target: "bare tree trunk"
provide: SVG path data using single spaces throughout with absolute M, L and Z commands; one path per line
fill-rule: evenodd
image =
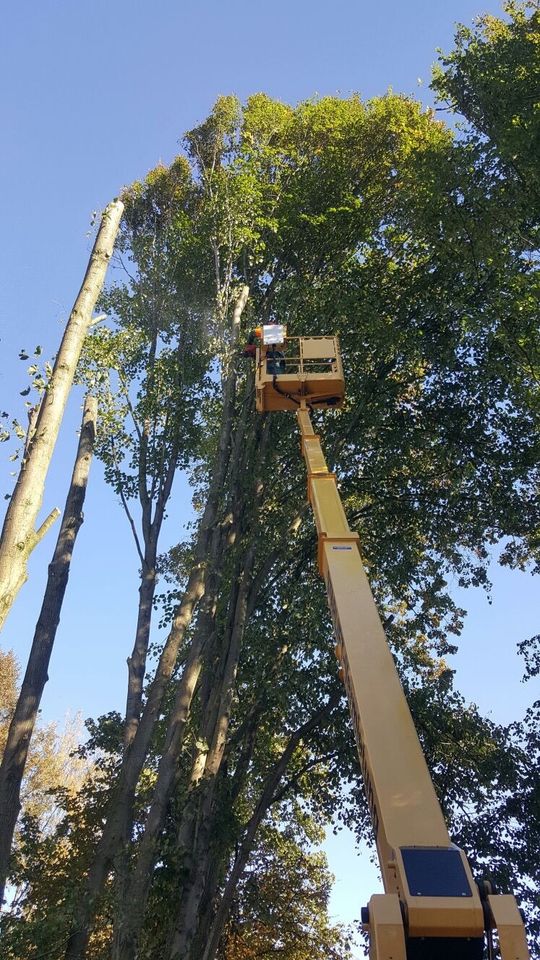
M 175 421 L 171 434 L 171 445 L 167 459 L 162 459 L 160 477 L 155 475 L 149 491 L 147 480 L 148 454 L 148 430 L 145 422 L 139 433 L 138 493 L 141 510 L 142 546 L 136 533 L 134 521 L 124 497 L 123 504 L 134 535 L 137 549 L 141 562 L 138 610 L 134 644 L 131 654 L 127 659 L 128 679 L 124 731 L 124 752 L 127 752 L 134 739 L 141 716 L 145 675 L 155 594 L 157 585 L 157 553 L 160 534 L 176 471 L 178 455 L 180 448 L 180 431 Z M 121 916 L 121 905 L 126 901 L 126 891 L 129 880 L 131 819 L 123 821 L 126 834 L 118 840 L 119 848 L 114 860 L 115 878 L 115 917 Z M 155 324 L 148 362 L 146 369 L 148 377 L 147 391 L 151 394 L 155 383 L 155 367 L 159 326 Z M 181 340 L 178 349 L 179 354 L 186 348 Z M 114 943 L 117 936 L 115 928 Z
M 141 714 L 143 695 L 144 678 L 147 658 L 154 598 L 157 582 L 156 566 L 159 537 L 176 470 L 176 463 L 179 447 L 179 437 L 176 436 L 170 453 L 168 465 L 163 477 L 153 516 L 151 498 L 148 493 L 144 476 L 139 476 L 139 500 L 141 504 L 144 551 L 142 558 L 142 564 L 137 623 L 133 649 L 128 661 L 128 685 L 126 705 L 124 741 L 124 749 L 127 750 L 133 742 Z
M 145 551 L 145 560 L 141 576 L 137 621 L 133 651 L 127 662 L 128 666 L 128 688 L 126 706 L 124 741 L 125 750 L 129 747 L 134 738 L 140 715 L 142 701 L 144 678 L 149 640 L 154 597 L 156 588 L 156 550 L 157 544 L 150 544 Z
M 102 288 L 107 268 L 111 257 L 123 210 L 122 201 L 114 201 L 105 209 L 83 282 L 69 318 L 55 362 L 50 382 L 41 403 L 32 438 L 24 455 L 16 485 L 7 510 L 0 539 L 0 630 L 18 592 L 27 579 L 27 565 L 29 556 L 46 531 L 46 524 L 36 531 L 35 524 L 42 503 L 45 480 L 85 337 L 92 319 L 92 312 Z
M 72 927 L 65 954 L 66 960 L 81 960 L 85 955 L 97 898 L 104 884 L 108 870 L 129 830 L 136 787 L 147 753 L 166 689 L 176 663 L 179 651 L 197 605 L 205 592 L 207 557 L 219 512 L 222 489 L 227 470 L 233 416 L 236 381 L 233 364 L 230 364 L 225 387 L 222 421 L 216 454 L 214 471 L 195 549 L 195 560 L 182 601 L 176 611 L 172 627 L 159 660 L 155 676 L 149 688 L 146 702 L 132 742 L 124 756 L 118 784 L 115 789 L 104 827 L 83 892 L 75 909 Z M 241 317 L 250 290 L 244 285 L 237 299 L 232 318 L 232 348 L 236 345 Z M 197 651 L 193 651 L 191 679 L 198 668 Z M 182 730 L 182 704 L 178 703 L 179 710 L 177 732 Z
M 190 858 L 190 878 L 184 890 L 172 944 L 172 955 L 187 955 L 197 930 L 200 908 L 206 884 L 210 854 L 213 817 L 220 774 L 227 740 L 235 680 L 243 637 L 252 600 L 251 593 L 256 544 L 252 542 L 247 548 L 236 581 L 236 587 L 228 642 L 225 647 L 219 682 L 215 684 L 215 702 L 209 706 L 212 722 L 211 730 L 206 731 L 210 746 L 206 759 L 197 809 L 192 811 L 188 808 L 179 829 L 180 838 L 192 836 Z M 268 429 L 264 429 L 257 453 L 257 465 L 251 502 L 254 515 L 264 490 L 261 478 L 261 469 L 268 439 Z M 237 509 L 240 510 L 242 497 L 237 498 Z M 129 960 L 127 955 L 121 960 Z
M 50 564 L 44 598 L 36 627 L 29 659 L 16 707 L 10 726 L 0 770 L 0 903 L 3 899 L 12 841 L 20 806 L 20 789 L 31 739 L 44 687 L 48 679 L 48 668 L 67 584 L 75 541 L 83 519 L 82 513 L 95 438 L 97 403 L 95 397 L 87 397 L 84 407 L 81 430 L 76 459 L 56 547 Z
M 166 505 L 172 484 L 176 462 L 177 445 L 172 449 L 167 472 L 168 488 L 166 498 L 162 496 L 163 486 L 157 501 L 154 519 L 152 519 L 152 499 L 147 486 L 148 434 L 147 424 L 144 424 L 139 433 L 138 493 L 141 510 L 141 525 L 143 541 L 143 551 L 141 549 L 132 518 L 125 500 L 124 507 L 133 529 L 141 561 L 141 580 L 139 588 L 139 599 L 137 623 L 133 650 L 127 661 L 128 671 L 128 682 L 124 734 L 124 751 L 128 748 L 134 738 L 141 711 L 145 668 L 150 634 L 151 621 L 156 582 L 157 547 Z M 148 378 L 148 393 L 153 392 L 158 335 L 158 326 L 155 322 L 146 370 Z

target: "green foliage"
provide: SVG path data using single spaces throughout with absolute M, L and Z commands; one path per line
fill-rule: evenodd
M 98 327 L 87 340 L 78 375 L 99 397 L 100 422 L 96 449 L 105 466 L 105 477 L 127 508 L 128 502 L 138 497 L 149 518 L 161 516 L 170 493 L 167 477 L 177 468 L 197 459 L 202 425 L 199 408 L 205 393 L 213 392 L 209 372 L 211 357 L 207 343 L 209 306 L 205 292 L 196 279 L 197 271 L 193 257 L 194 231 L 189 212 L 195 196 L 186 159 L 178 158 L 169 169 L 161 166 L 150 172 L 145 180 L 124 191 L 125 213 L 122 225 L 118 257 L 119 281 L 103 295 L 101 303 L 113 324 Z
M 128 188 L 118 263 L 124 272 L 102 299 L 111 324 L 96 329 L 87 346 L 80 376 L 101 394 L 100 454 L 109 483 L 129 513 L 136 498 L 142 506 L 141 559 L 149 566 L 147 549 L 160 509 L 164 513 L 174 472 L 181 468 L 193 487 L 196 512 L 204 511 L 217 469 L 225 466 L 205 566 L 205 592 L 181 650 L 139 781 L 130 842 L 122 868 L 130 874 L 141 848 L 174 701 L 192 645 L 204 635 L 203 660 L 158 844 L 141 938 L 141 957 L 164 956 L 180 913 L 197 890 L 201 904 L 188 960 L 199 960 L 203 940 L 262 798 L 264 811 L 220 946 L 224 960 L 280 951 L 292 960 L 309 956 L 348 956 L 346 938 L 327 921 L 328 874 L 316 846 L 322 826 L 337 818 L 365 837 L 370 831 L 349 723 L 335 664 L 324 587 L 315 570 L 315 532 L 306 507 L 304 470 L 290 416 L 262 418 L 253 411 L 253 378 L 227 317 L 240 284 L 250 284 L 250 303 L 241 332 L 263 319 L 280 319 L 293 334 L 339 333 L 347 381 L 347 404 L 313 419 L 337 474 L 349 522 L 360 534 L 365 561 L 445 811 L 455 833 L 480 866 L 526 895 L 538 880 L 530 821 L 538 802 L 537 711 L 507 730 L 488 722 L 456 692 L 445 658 L 453 652 L 464 614 L 449 597 L 448 582 L 487 585 L 489 546 L 505 542 L 504 561 L 524 566 L 539 555 L 537 341 L 533 315 L 538 272 L 530 252 L 534 230 L 524 200 L 506 216 L 523 185 L 508 158 L 510 149 L 528 156 L 532 135 L 530 111 L 511 140 L 512 124 L 457 137 L 418 104 L 395 94 L 372 100 L 326 98 L 289 107 L 258 93 L 243 106 L 233 97 L 220 98 L 209 118 L 185 137 L 186 154 Z M 71 912 L 75 890 L 88 863 L 121 758 L 123 721 L 111 714 L 91 726 L 89 750 L 100 774 L 75 797 L 63 797 L 64 820 L 46 844 L 26 827 L 27 858 L 20 870 L 35 900 L 22 900 L 19 915 L 37 918 L 24 943 L 40 943 L 48 910 L 55 937 Z M 488 101 L 489 76 L 496 78 L 495 102 L 512 58 L 535 42 L 530 20 L 513 6 L 510 24 L 482 21 L 477 33 L 462 33 L 435 85 L 455 98 L 466 66 L 494 56 L 498 71 L 468 69 L 472 123 Z M 170 620 L 194 564 L 196 533 L 162 557 L 157 568 L 165 579 L 162 622 Z M 107 882 L 98 911 L 96 957 L 111 937 L 111 918 L 128 906 L 113 904 L 113 883 Z M 266 790 L 289 743 L 294 745 L 286 771 L 267 797 Z M 216 457 L 224 419 L 225 382 L 233 408 L 230 428 Z M 224 747 L 212 775 L 205 770 L 218 742 Z M 240 630 L 240 593 L 246 583 L 246 621 Z M 294 737 L 320 713 L 319 722 L 301 740 Z M 525 764 L 525 750 L 535 757 L 532 773 Z
M 0 925 L 3 954 L 8 960 L 16 960 L 23 956 L 34 957 L 46 952 L 59 957 L 64 943 L 69 917 L 65 912 L 66 897 L 73 897 L 76 871 L 80 865 L 71 857 L 67 839 L 66 804 L 77 810 L 79 833 L 84 834 L 86 814 L 82 803 L 92 772 L 92 761 L 77 754 L 77 747 L 80 736 L 80 723 L 76 720 L 67 720 L 64 731 L 59 731 L 56 724 L 38 724 L 33 733 L 21 791 L 22 809 L 13 849 L 8 890 L 9 911 L 2 914 Z M 13 653 L 0 651 L 0 751 L 4 746 L 11 718 L 17 701 L 19 668 Z M 61 901 L 64 914 L 57 909 Z
M 540 15 L 537 2 L 516 2 L 512 0 L 504 4 L 505 20 L 487 14 L 479 18 L 474 28 L 459 27 L 454 50 L 442 58 L 442 66 L 435 74 L 434 87 L 437 93 L 447 101 L 456 112 L 463 115 L 471 126 L 473 135 L 483 144 L 488 159 L 500 168 L 503 177 L 520 192 L 527 194 L 537 213 L 540 196 L 540 182 L 537 159 L 540 148 L 540 102 L 538 94 L 540 79 Z
M 42 398 L 48 388 L 52 374 L 52 364 L 48 361 L 41 363 L 42 347 L 37 345 L 33 352 L 32 362 L 27 369 L 29 384 L 20 392 L 20 396 L 25 398 L 24 405 L 28 419 L 28 425 L 24 426 L 17 417 L 10 417 L 9 412 L 3 410 L 0 414 L 0 443 L 12 441 L 17 445 L 10 447 L 11 451 L 8 456 L 8 460 L 12 463 L 22 459 L 25 451 L 32 438 L 35 421 Z M 26 361 L 32 358 L 23 347 L 19 353 L 19 360 Z M 3 498 L 8 500 L 12 494 L 6 493 Z M 16 472 L 11 472 L 11 476 L 16 476 Z M 32 391 L 34 395 L 29 399 Z
M 61 732 L 55 724 L 39 724 L 33 734 L 21 792 L 23 814 L 34 819 L 43 833 L 50 833 L 54 828 L 58 818 L 58 812 L 51 800 L 51 794 L 60 785 L 69 790 L 77 790 L 88 772 L 88 763 L 74 755 L 80 735 L 80 718 L 68 719 L 64 728 Z M 19 665 L 12 651 L 0 651 L 0 752 L 3 751 L 19 692 Z
M 248 869 L 243 876 L 227 927 L 219 956 L 223 960 L 242 960 L 273 955 L 277 952 L 288 960 L 307 960 L 311 958 L 333 958 L 343 960 L 351 956 L 347 931 L 329 922 L 327 910 L 332 880 L 323 854 L 309 851 L 297 836 L 294 824 L 280 825 L 269 824 L 262 830 Z
M 46 956 L 59 960 L 63 956 L 69 932 L 73 909 L 81 890 L 81 881 L 89 864 L 102 822 L 107 791 L 104 781 L 98 774 L 92 774 L 77 791 L 59 786 L 50 794 L 49 803 L 53 795 L 57 810 L 62 812 L 62 818 L 53 832 L 43 833 L 39 821 L 33 816 L 25 815 L 22 819 L 19 844 L 15 854 L 11 878 L 16 892 L 8 914 L 3 915 L 0 928 L 4 956 L 9 960 L 19 960 L 24 956 L 32 960 Z M 91 940 L 88 956 L 93 960 L 105 960 L 110 940 L 111 891 L 107 890 L 101 899 L 97 929 Z

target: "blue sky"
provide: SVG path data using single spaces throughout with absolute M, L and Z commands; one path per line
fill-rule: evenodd
M 469 23 L 476 14 L 500 11 L 500 4 L 483 0 L 388 0 L 375 3 L 362 0 L 276 0 L 272 5 L 246 0 L 207 0 L 199 3 L 168 0 L 95 0 L 91 4 L 72 0 L 23 0 L 5 10 L 0 41 L 2 213 L 0 327 L 0 407 L 24 418 L 23 401 L 18 392 L 26 386 L 25 365 L 17 359 L 18 350 L 41 344 L 47 357 L 56 350 L 67 315 L 83 275 L 92 241 L 91 212 L 100 209 L 126 184 L 142 176 L 160 160 L 167 162 L 176 154 L 181 133 L 203 119 L 218 95 L 233 92 L 243 97 L 260 90 L 288 102 L 325 94 L 374 96 L 390 87 L 430 102 L 428 83 L 437 48 L 450 49 L 456 20 Z M 134 631 L 137 561 L 121 511 L 100 483 L 100 465 L 95 464 L 63 614 L 43 703 L 44 718 L 61 720 L 67 709 L 94 716 L 111 709 L 123 709 L 126 657 Z M 520 684 L 521 666 L 515 655 L 515 643 L 538 631 L 538 605 L 530 576 L 494 570 L 493 604 L 480 591 L 455 591 L 460 603 L 471 609 L 460 653 L 455 660 L 461 691 L 495 719 L 505 723 L 520 715 L 539 690 Z M 32 558 L 30 577 L 1 637 L 2 647 L 13 647 L 24 664 L 41 600 L 47 564 L 54 545 L 51 534 Z M 329 843 L 331 865 L 338 878 L 333 907 L 340 916 L 352 916 L 374 891 L 371 875 L 352 858 L 350 837 Z M 74 392 L 46 490 L 44 512 L 64 502 L 67 470 L 72 468 L 81 398 Z M 174 541 L 189 509 L 189 491 L 180 487 L 169 521 L 169 539 Z M 10 465 L 0 447 L 0 496 L 11 488 Z

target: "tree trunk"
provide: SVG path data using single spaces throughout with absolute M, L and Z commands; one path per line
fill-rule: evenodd
M 157 549 L 166 503 L 160 494 L 157 502 L 154 520 L 152 520 L 152 500 L 147 487 L 148 432 L 146 423 L 140 432 L 138 474 L 138 494 L 141 511 L 141 526 L 143 541 L 143 552 L 141 550 L 134 523 L 125 500 L 123 501 L 127 516 L 132 526 L 141 561 L 141 580 L 139 588 L 139 598 L 137 622 L 133 650 L 127 660 L 128 672 L 128 682 L 125 717 L 124 738 L 124 751 L 128 748 L 133 740 L 141 712 L 145 669 L 149 641 L 154 597 L 157 583 L 156 574 Z M 154 385 L 158 332 L 158 325 L 154 321 L 154 330 L 146 370 L 148 378 L 147 393 L 152 393 Z M 167 472 L 172 483 L 176 458 L 176 444 L 172 451 Z
M 3 899 L 12 841 L 20 806 L 20 790 L 30 743 L 45 683 L 48 679 L 48 668 L 67 584 L 75 541 L 83 519 L 82 513 L 95 438 L 97 403 L 94 397 L 87 397 L 84 408 L 81 431 L 73 474 L 54 555 L 50 564 L 44 598 L 36 627 L 27 668 L 13 717 L 11 721 L 0 771 L 0 903 Z
M 158 777 L 151 806 L 147 817 L 144 834 L 134 870 L 133 878 L 127 888 L 127 902 L 124 906 L 123 923 L 118 935 L 116 950 L 116 957 L 120 960 L 134 956 L 138 936 L 142 925 L 156 857 L 158 853 L 158 844 L 175 778 L 178 756 L 183 740 L 192 700 L 202 663 L 202 652 L 198 646 L 191 649 L 181 682 L 178 689 L 172 716 L 173 723 L 159 767 Z
M 139 589 L 139 600 L 137 621 L 133 651 L 127 662 L 128 668 L 128 690 L 126 704 L 124 744 L 126 750 L 134 739 L 139 718 L 142 701 L 144 678 L 149 640 L 154 597 L 156 588 L 156 551 L 155 546 L 152 551 L 153 557 L 146 556 Z
M 211 854 L 212 824 L 219 778 L 226 746 L 235 681 L 242 642 L 250 606 L 252 582 L 256 545 L 253 541 L 246 549 L 237 577 L 227 641 L 224 645 L 221 668 L 215 682 L 214 703 L 208 704 L 212 722 L 211 729 L 205 731 L 210 747 L 207 755 L 197 808 L 193 810 L 188 808 L 179 829 L 179 837 L 197 837 L 191 841 L 190 862 L 190 878 L 184 890 L 172 942 L 172 956 L 187 956 L 198 926 L 199 913 L 206 884 Z M 251 510 L 241 510 L 241 498 L 238 498 L 237 508 L 244 518 L 251 513 L 252 521 L 263 492 L 261 470 L 269 434 L 267 429 L 263 429 L 263 434 L 256 453 L 257 465 L 255 472 L 254 487 L 248 506 Z M 127 956 L 121 960 L 131 960 Z
M 149 492 L 147 481 L 148 451 L 148 431 L 145 423 L 139 434 L 138 492 L 141 511 L 142 549 L 135 529 L 135 525 L 126 500 L 122 498 L 125 511 L 133 531 L 141 563 L 138 610 L 134 644 L 131 655 L 127 659 L 128 679 L 124 731 L 124 754 L 128 750 L 134 739 L 140 719 L 143 704 L 144 682 L 151 628 L 154 600 L 157 584 L 157 553 L 160 534 L 176 471 L 180 444 L 179 426 L 174 426 L 171 436 L 171 446 L 167 458 L 162 458 L 160 475 L 153 478 L 157 481 L 157 496 L 154 481 Z M 129 880 L 131 819 L 124 820 L 125 835 L 118 839 L 119 848 L 114 860 L 115 878 L 115 918 L 121 916 Z M 146 370 L 148 377 L 147 392 L 151 395 L 155 387 L 155 369 L 158 335 L 156 322 Z M 113 956 L 116 949 L 117 933 L 115 924 L 113 943 Z M 184 348 L 182 344 L 178 349 L 179 353 Z
M 255 839 L 258 828 L 274 799 L 277 788 L 292 756 L 299 743 L 310 736 L 326 718 L 339 699 L 337 695 L 292 734 L 283 753 L 266 778 L 259 801 L 247 825 L 232 868 L 226 883 L 209 932 L 206 936 L 206 943 L 201 960 L 214 960 L 238 884 L 249 858 Z M 178 936 L 175 936 L 169 960 L 185 960 L 186 956 L 179 951 L 181 945 Z
M 176 470 L 176 463 L 179 447 L 179 438 L 176 434 L 170 453 L 168 465 L 164 472 L 154 513 L 152 518 L 152 500 L 147 491 L 142 469 L 139 478 L 139 500 L 141 505 L 144 552 L 142 564 L 137 623 L 133 650 L 127 662 L 128 668 L 128 686 L 126 704 L 124 740 L 124 750 L 128 749 L 133 741 L 141 715 L 145 673 L 155 592 L 157 584 L 157 555 L 159 539 L 167 505 L 170 495 Z
M 213 554 L 209 563 L 208 582 L 213 581 L 214 593 L 207 598 L 209 607 L 192 643 L 192 655 L 196 651 L 199 659 L 197 677 L 200 671 L 203 653 L 206 663 L 205 673 L 210 676 L 203 691 L 201 710 L 203 715 L 201 738 L 211 744 L 208 752 L 196 755 L 192 775 L 192 787 L 179 831 L 179 837 L 186 835 L 192 843 L 195 823 L 203 811 L 200 839 L 207 837 L 205 818 L 209 818 L 226 743 L 237 666 L 247 618 L 248 603 L 256 545 L 251 543 L 240 560 L 229 607 L 227 626 L 221 641 L 221 652 L 216 665 L 208 644 L 216 634 L 215 620 L 220 588 L 219 570 L 223 564 L 225 544 L 222 537 L 214 537 Z M 186 668 L 170 720 L 165 750 L 160 764 L 157 783 L 129 890 L 119 920 L 121 926 L 116 943 L 115 960 L 132 960 L 141 928 L 152 879 L 157 847 L 174 786 L 185 726 L 191 704 L 185 700 L 184 687 L 188 677 Z M 248 517 L 255 514 L 264 488 L 260 478 L 260 469 L 268 438 L 268 429 L 262 428 L 262 442 L 255 441 L 257 463 L 256 478 L 245 510 L 246 491 L 242 479 L 251 474 L 247 464 L 245 438 L 252 384 L 248 376 L 240 414 L 231 442 L 233 452 L 231 470 L 227 482 L 231 502 L 226 511 L 229 544 L 242 534 Z M 200 880 L 199 859 L 205 847 L 204 839 L 195 851 L 196 868 L 193 862 L 193 848 L 191 870 Z M 199 795 L 193 793 L 202 777 L 202 783 Z M 190 684 L 191 698 L 196 685 Z
M 204 657 L 210 657 L 208 645 L 215 631 L 215 615 L 220 585 L 219 571 L 224 561 L 224 541 L 223 530 L 215 530 L 211 554 L 209 558 L 207 580 L 213 582 L 213 588 L 205 599 L 206 614 L 199 623 L 192 641 L 188 660 L 178 687 L 174 705 L 169 720 L 165 744 L 159 767 L 157 780 L 131 883 L 127 885 L 115 935 L 114 960 L 132 960 L 144 918 L 144 913 L 150 889 L 159 841 L 176 778 L 177 767 L 192 701 Z M 226 734 L 233 692 L 233 683 L 247 611 L 247 599 L 255 548 L 251 544 L 241 568 L 239 579 L 240 587 L 235 598 L 227 644 L 223 654 L 219 674 L 221 682 L 213 678 L 214 688 L 205 709 L 210 719 L 203 733 L 211 743 L 210 752 L 196 756 L 193 784 L 197 783 L 209 761 L 211 778 L 218 772 L 226 740 Z M 245 397 L 240 426 L 245 429 Z M 235 464 L 233 488 L 237 481 Z
M 0 539 L 0 630 L 18 592 L 27 579 L 27 565 L 29 556 L 46 531 L 47 524 L 35 531 L 36 520 L 42 503 L 45 480 L 85 337 L 92 319 L 92 312 L 103 285 L 106 272 L 112 253 L 123 210 L 123 203 L 115 201 L 104 210 L 101 226 L 97 236 L 82 285 L 69 318 L 55 362 L 50 382 L 41 403 L 32 438 L 25 452 L 16 485 L 6 514 Z
M 182 601 L 177 609 L 171 630 L 163 649 L 133 741 L 124 756 L 119 778 L 103 830 L 84 889 L 75 909 L 72 927 L 65 954 L 66 960 L 81 960 L 85 955 L 97 898 L 104 884 L 109 866 L 113 861 L 124 838 L 128 833 L 127 825 L 131 823 L 133 802 L 139 775 L 143 766 L 167 686 L 175 666 L 180 648 L 198 603 L 204 595 L 206 578 L 206 561 L 219 511 L 223 483 L 227 471 L 236 382 L 234 364 L 230 363 L 224 391 L 223 415 L 216 454 L 214 470 L 207 501 L 199 529 L 195 553 L 195 560 Z M 236 346 L 241 316 L 249 295 L 249 287 L 243 286 L 234 308 L 232 322 L 232 349 Z
M 132 960 L 142 926 L 156 858 L 158 851 L 158 844 L 175 781 L 176 772 L 184 731 L 195 686 L 190 674 L 188 660 L 173 712 L 174 725 L 169 728 L 171 732 L 159 768 L 158 778 L 128 896 L 129 911 L 126 912 L 124 941 L 117 960 Z M 250 566 L 253 562 L 254 546 L 248 549 L 243 578 L 236 606 L 235 620 L 229 642 L 229 648 L 222 679 L 217 714 L 214 724 L 213 736 L 205 766 L 202 791 L 202 816 L 201 831 L 206 837 L 215 790 L 215 786 L 224 750 L 240 644 L 244 629 L 246 604 Z M 197 678 L 201 667 L 202 651 L 197 650 Z M 197 846 L 197 856 L 201 852 Z
M 156 673 L 149 690 L 149 694 L 132 743 L 124 755 L 118 781 L 115 787 L 107 813 L 102 835 L 97 846 L 83 890 L 75 908 L 72 928 L 65 954 L 66 960 L 82 960 L 85 954 L 96 904 L 111 865 L 130 832 L 133 805 L 138 778 L 144 764 L 164 695 L 175 665 L 180 648 L 198 602 L 204 594 L 205 584 L 205 569 L 201 543 L 200 561 L 193 567 L 182 601 L 160 659 Z

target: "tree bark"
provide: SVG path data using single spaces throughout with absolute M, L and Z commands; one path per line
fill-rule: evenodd
M 146 483 L 141 470 L 139 478 L 139 500 L 141 505 L 144 551 L 141 574 L 137 623 L 133 649 L 128 661 L 128 686 L 126 704 L 124 743 L 124 750 L 128 749 L 133 741 L 141 715 L 144 681 L 150 633 L 154 597 L 157 584 L 157 576 L 156 569 L 159 538 L 176 470 L 176 464 L 179 448 L 179 438 L 176 434 L 171 450 L 168 464 L 161 479 L 160 489 L 152 518 L 152 500 L 146 488 Z
M 156 588 L 156 564 L 157 544 L 153 543 L 148 545 L 145 551 L 145 560 L 141 576 L 137 621 L 133 651 L 127 662 L 128 668 L 128 689 L 126 703 L 124 738 L 124 748 L 127 749 L 133 741 L 140 715 L 142 700 L 145 669 L 149 640 L 154 597 Z
M 48 668 L 69 576 L 71 561 L 76 538 L 83 520 L 83 508 L 95 437 L 97 409 L 97 400 L 90 396 L 86 398 L 76 459 L 56 547 L 50 564 L 43 602 L 36 627 L 28 663 L 13 717 L 11 721 L 0 770 L 0 903 L 3 898 L 12 841 L 20 806 L 20 789 L 31 739 L 44 687 L 48 679 Z
M 204 605 L 206 609 L 191 643 L 190 653 L 180 682 L 169 721 L 166 740 L 159 766 L 157 781 L 131 882 L 127 884 L 117 920 L 114 943 L 114 960 L 127 960 L 133 958 L 144 917 L 144 913 L 150 889 L 158 843 L 175 783 L 177 767 L 193 697 L 203 662 L 203 657 L 209 657 L 208 645 L 215 630 L 215 617 L 220 581 L 219 573 L 224 557 L 224 528 L 218 528 L 214 532 L 211 552 L 208 561 L 207 586 L 212 585 Z M 215 729 L 220 715 L 229 715 L 232 696 L 232 678 L 236 668 L 239 647 L 245 621 L 245 599 L 254 556 L 254 548 L 250 547 L 243 573 L 244 616 L 240 627 L 235 605 L 229 648 L 221 669 L 226 673 L 223 683 L 227 690 L 227 709 L 220 702 L 222 686 L 214 680 L 214 714 L 208 734 L 214 741 L 208 755 L 211 759 L 216 752 Z M 200 768 L 193 780 L 197 781 L 206 766 L 206 756 L 200 754 L 194 761 Z M 239 427 L 244 435 L 247 397 L 244 397 Z M 236 472 L 240 465 L 235 462 L 232 489 L 236 488 Z M 219 743 L 220 756 L 225 746 L 226 732 Z M 222 477 L 222 485 L 225 480 L 225 471 Z M 207 708 L 212 713 L 211 703 Z
M 108 870 L 129 830 L 136 787 L 148 750 L 167 686 L 175 666 L 180 648 L 198 603 L 205 594 L 206 561 L 219 511 L 222 488 L 228 465 L 228 454 L 233 417 L 236 376 L 231 361 L 225 383 L 223 413 L 215 460 L 214 470 L 207 501 L 199 529 L 195 551 L 195 560 L 182 601 L 176 612 L 172 627 L 162 652 L 154 678 L 149 688 L 146 702 L 132 742 L 124 757 L 119 777 L 99 843 L 81 896 L 75 909 L 72 927 L 65 954 L 66 960 L 82 960 L 86 952 L 96 901 L 105 881 Z M 249 295 L 249 288 L 245 285 L 241 290 L 233 310 L 231 343 L 233 350 L 236 345 L 241 317 Z M 197 669 L 195 656 L 192 666 Z
M 123 210 L 122 201 L 114 201 L 105 209 L 83 282 L 69 318 L 55 362 L 50 382 L 40 405 L 32 437 L 25 452 L 16 485 L 8 507 L 0 537 L 0 630 L 18 592 L 27 579 L 27 565 L 30 554 L 47 530 L 43 527 L 36 531 L 35 526 L 43 497 L 44 484 L 85 337 L 92 320 L 92 312 L 102 288 L 107 268 L 111 257 Z
M 175 781 L 176 771 L 186 723 L 197 679 L 201 668 L 203 651 L 192 648 L 178 692 L 168 738 L 160 765 L 155 791 L 128 894 L 129 910 L 125 913 L 124 934 L 117 960 L 132 960 L 143 921 L 161 834 Z M 248 549 L 243 578 L 236 606 L 234 626 L 231 633 L 221 686 L 212 740 L 204 770 L 201 832 L 206 836 L 209 824 L 204 821 L 209 816 L 215 793 L 214 789 L 224 750 L 240 644 L 245 624 L 246 599 L 250 567 L 253 561 L 254 547 Z M 196 677 L 191 662 L 192 658 L 196 665 Z
M 187 809 L 179 828 L 179 837 L 192 839 L 189 859 L 190 877 L 180 902 L 180 909 L 172 942 L 172 956 L 187 956 L 198 926 L 199 912 L 207 880 L 208 867 L 211 857 L 212 822 L 223 759 L 226 747 L 235 681 L 241 647 L 250 607 L 252 581 L 255 558 L 255 542 L 251 542 L 246 550 L 237 576 L 227 641 L 224 645 L 220 670 L 215 680 L 214 703 L 208 706 L 211 718 L 211 726 L 205 733 L 210 745 L 207 756 L 196 809 Z M 263 493 L 261 471 L 269 435 L 267 429 L 263 429 L 261 441 L 256 452 L 257 460 L 254 482 L 254 488 L 250 501 L 252 515 L 256 516 L 257 508 Z M 240 510 L 241 503 L 239 498 L 236 507 Z M 243 513 L 245 522 L 246 509 Z
M 160 534 L 176 471 L 181 438 L 176 420 L 170 434 L 170 447 L 167 457 L 162 457 L 159 472 L 153 473 L 150 490 L 148 486 L 148 428 L 146 422 L 137 432 L 139 437 L 138 468 L 138 494 L 141 512 L 142 549 L 126 499 L 122 497 L 124 508 L 133 531 L 141 566 L 137 620 L 133 649 L 127 660 L 128 678 L 124 731 L 124 752 L 127 752 L 134 739 L 142 712 L 145 673 L 150 637 L 154 600 L 157 584 L 157 553 Z M 115 918 L 121 915 L 129 878 L 131 820 L 127 818 L 123 824 L 127 834 L 118 840 L 119 849 L 115 857 Z M 146 370 L 147 378 L 147 394 L 152 395 L 155 389 L 155 369 L 159 324 L 155 322 Z M 186 348 L 181 338 L 178 353 Z M 115 928 L 113 940 L 116 944 L 117 933 Z

